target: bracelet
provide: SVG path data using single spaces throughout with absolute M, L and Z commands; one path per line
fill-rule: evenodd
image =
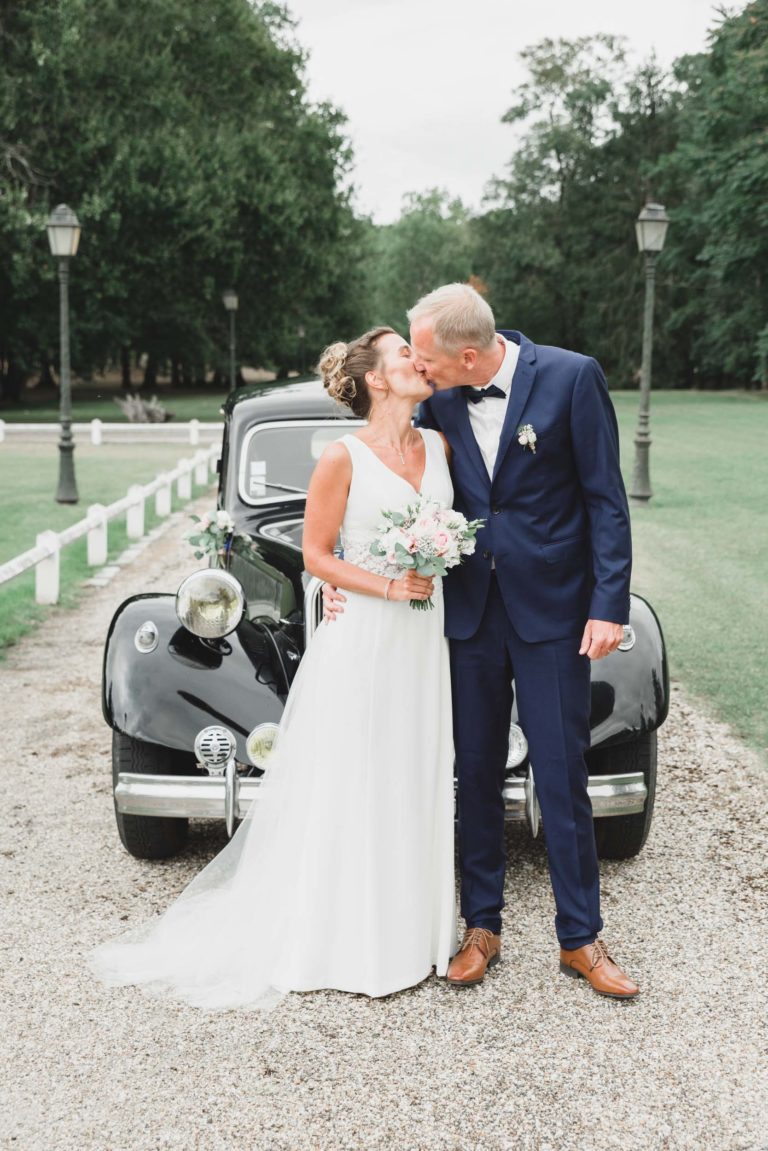
M 385 588 L 384 595 L 384 599 L 387 600 L 389 599 L 389 594 L 391 587 L 394 582 L 394 577 L 389 579 Z

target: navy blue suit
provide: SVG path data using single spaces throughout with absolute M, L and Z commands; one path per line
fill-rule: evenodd
M 620 470 L 617 422 L 602 371 L 594 359 L 558 348 L 535 345 L 519 332 L 501 332 L 520 347 L 493 475 L 489 476 L 469 421 L 465 389 L 455 387 L 435 394 L 421 406 L 418 423 L 441 430 L 451 444 L 455 506 L 470 518 L 484 518 L 474 555 L 450 572 L 445 582 L 446 635 L 450 638 L 459 801 L 459 832 L 463 915 L 469 925 L 500 931 L 505 862 L 503 784 L 515 679 L 519 719 L 527 737 L 541 809 L 556 907 L 556 929 L 561 945 L 571 949 L 592 941 L 601 928 L 598 869 L 584 755 L 589 745 L 590 675 L 588 658 L 577 654 L 586 619 L 628 622 L 631 549 L 628 507 Z M 535 453 L 517 443 L 520 425 L 532 424 L 537 436 Z

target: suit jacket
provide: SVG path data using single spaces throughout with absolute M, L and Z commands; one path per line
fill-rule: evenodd
M 493 476 L 489 476 L 469 421 L 466 395 L 461 387 L 438 391 L 421 405 L 417 424 L 442 431 L 451 445 L 455 506 L 468 517 L 487 521 L 478 534 L 476 552 L 448 574 L 445 583 L 446 635 L 458 639 L 469 638 L 479 627 L 489 589 L 493 559 L 508 616 L 523 641 L 537 642 L 581 634 L 588 617 L 620 623 L 628 622 L 631 563 L 631 541 L 628 506 L 620 469 L 617 421 L 602 370 L 595 359 L 554 347 L 536 345 L 518 331 L 502 331 L 502 335 L 520 345 L 520 354 L 513 378 Z M 517 429 L 531 423 L 537 436 L 535 453 L 518 443 Z

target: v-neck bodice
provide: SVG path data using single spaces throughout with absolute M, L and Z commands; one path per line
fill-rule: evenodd
M 391 568 L 384 557 L 376 557 L 370 554 L 370 544 L 376 536 L 382 519 L 382 512 L 404 508 L 422 496 L 437 500 L 445 506 L 452 506 L 453 489 L 442 440 L 437 432 L 430 429 L 419 429 L 425 445 L 425 464 L 420 490 L 416 490 L 410 482 L 383 463 L 373 450 L 360 439 L 350 434 L 341 437 L 352 459 L 352 480 L 341 530 L 342 543 L 345 560 L 390 578 L 399 574 L 398 569 Z

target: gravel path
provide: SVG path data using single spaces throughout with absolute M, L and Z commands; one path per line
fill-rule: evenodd
M 219 824 L 194 824 L 191 849 L 171 863 L 140 863 L 123 852 L 114 825 L 109 777 L 109 734 L 99 710 L 100 663 L 107 622 L 118 603 L 134 590 L 172 590 L 190 566 L 179 523 L 104 589 L 89 591 L 78 609 L 55 618 L 13 650 L 0 672 L 0 697 L 10 750 L 2 757 L 2 945 L 3 1071 L 2 1146 L 47 1151 L 144 1151 L 148 1149 L 469 1149 L 530 1151 L 758 1150 L 768 1148 L 765 1043 L 766 879 L 760 875 L 768 832 L 766 775 L 733 736 L 674 690 L 672 715 L 660 738 L 661 785 L 652 837 L 639 860 L 603 865 L 605 934 L 615 955 L 643 985 L 642 999 L 626 1005 L 598 998 L 586 985 L 559 976 L 544 852 L 521 828 L 510 828 L 504 961 L 480 988 L 458 992 L 433 979 L 413 990 L 379 1002 L 330 992 L 288 997 L 272 1015 L 209 1014 L 149 999 L 132 989 L 106 990 L 91 981 L 82 958 L 93 945 L 160 911 L 224 842 Z

